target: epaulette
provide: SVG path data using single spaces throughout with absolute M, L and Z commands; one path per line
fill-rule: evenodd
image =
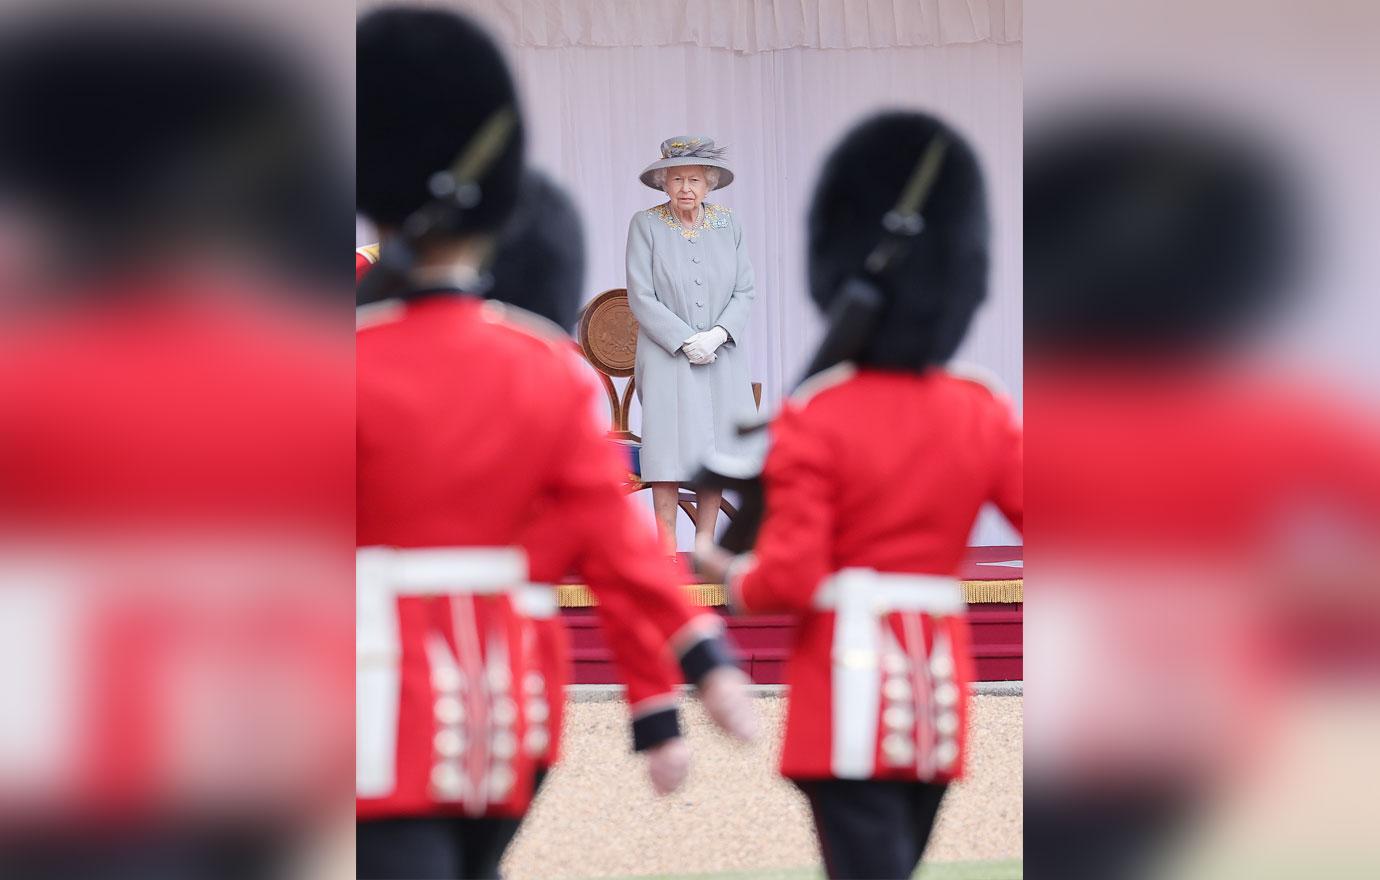
M 405 304 L 396 297 L 362 305 L 356 307 L 356 332 L 400 320 L 406 312 Z
M 792 405 L 803 406 L 820 393 L 830 388 L 843 384 L 852 378 L 857 372 L 856 366 L 852 362 L 844 361 L 818 373 L 806 380 L 793 392 L 789 395 L 788 400 Z
M 556 323 L 546 318 L 513 305 L 494 300 L 486 300 L 481 307 L 481 316 L 485 321 L 506 326 L 542 342 L 556 349 L 565 350 L 571 342 L 570 336 Z
M 944 368 L 947 373 L 957 378 L 972 382 L 985 388 L 996 398 L 1000 400 L 1009 400 L 1010 396 L 1004 385 L 994 372 L 985 367 L 966 362 L 951 362 Z

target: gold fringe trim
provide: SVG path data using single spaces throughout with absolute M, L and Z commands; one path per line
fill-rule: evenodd
M 1023 604 L 1023 578 L 1003 580 L 966 580 L 962 582 L 966 601 L 970 604 Z M 597 600 L 587 586 L 580 584 L 566 584 L 556 586 L 558 605 L 564 608 L 584 608 L 597 606 Z M 701 607 L 713 607 L 727 604 L 723 586 L 716 584 L 699 584 L 683 586 L 687 598 L 693 605 Z
M 556 587 L 558 606 L 564 608 L 579 608 L 594 607 L 597 603 L 591 591 L 584 585 L 577 584 L 573 585 L 563 584 Z
M 1000 580 L 962 580 L 966 601 L 970 604 L 1023 604 L 1023 578 Z

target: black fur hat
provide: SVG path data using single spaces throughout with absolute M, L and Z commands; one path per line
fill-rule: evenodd
M 396 227 L 433 198 L 428 185 L 433 176 L 452 167 L 484 126 L 505 110 L 517 114 L 517 101 L 513 81 L 497 46 L 478 26 L 454 12 L 393 6 L 365 15 L 357 25 L 356 51 L 357 135 L 357 209 L 381 227 Z M 500 229 L 516 201 L 522 167 L 523 135 L 520 121 L 502 144 L 498 154 L 478 178 L 479 201 L 446 231 L 458 236 Z
M 540 172 L 529 170 L 523 177 L 518 204 L 500 239 L 490 268 L 493 282 L 487 297 L 511 304 L 553 321 L 569 332 L 573 327 L 582 293 L 585 267 L 584 240 L 580 218 L 573 202 L 561 188 Z
M 810 293 L 821 309 L 827 311 L 849 277 L 864 277 L 864 264 L 886 235 L 883 218 L 896 207 L 930 147 L 941 137 L 945 144 L 935 178 L 919 211 L 924 226 L 905 251 L 872 279 L 886 299 L 877 327 L 856 362 L 885 369 L 920 369 L 949 360 L 961 343 L 974 313 L 986 294 L 989 257 L 989 236 L 984 181 L 975 155 L 962 137 L 937 118 L 918 112 L 887 112 L 868 119 L 854 127 L 830 153 L 815 189 L 809 216 L 808 244 Z
M 1268 310 L 1294 268 L 1298 253 L 1297 218 L 1287 176 L 1255 137 L 1216 120 L 1206 120 L 1181 111 L 1100 108 L 1031 132 L 1025 152 L 1025 322 L 1027 338 L 1033 347 L 1109 347 L 1126 352 L 1141 347 L 1195 345 L 1241 329 Z
M 62 237 L 67 267 L 95 270 L 165 252 L 194 237 L 227 241 L 267 258 L 281 268 L 306 271 L 343 282 L 339 253 L 352 234 L 347 211 L 348 174 L 343 155 L 331 147 L 338 137 L 323 113 L 321 92 L 297 50 L 252 27 L 212 15 L 157 13 L 123 9 L 75 16 L 58 12 L 25 20 L 0 36 L 0 191 L 19 204 L 37 206 Z

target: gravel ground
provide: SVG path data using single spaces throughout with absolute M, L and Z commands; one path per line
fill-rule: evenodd
M 563 760 L 550 776 L 503 864 L 506 880 L 550 880 L 805 867 L 818 864 L 816 845 L 804 799 L 775 773 L 785 702 L 779 695 L 758 698 L 765 736 L 755 746 L 736 746 L 715 731 L 697 703 L 688 700 L 684 716 L 695 757 L 689 781 L 677 794 L 657 799 L 646 780 L 640 758 L 629 753 L 625 705 L 620 701 L 571 702 L 567 710 Z M 926 857 L 939 862 L 1020 858 L 1022 851 L 1022 696 L 975 696 L 973 703 L 973 745 L 967 780 L 952 789 L 946 799 Z

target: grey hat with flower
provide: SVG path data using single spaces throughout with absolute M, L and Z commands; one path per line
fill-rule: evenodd
M 734 174 L 724 160 L 725 148 L 716 146 L 712 139 L 701 136 L 684 135 L 664 140 L 661 145 L 661 158 L 645 168 L 639 176 L 640 181 L 650 188 L 662 190 L 656 172 L 673 166 L 700 165 L 717 170 L 718 180 L 713 189 L 724 189 L 734 180 Z

